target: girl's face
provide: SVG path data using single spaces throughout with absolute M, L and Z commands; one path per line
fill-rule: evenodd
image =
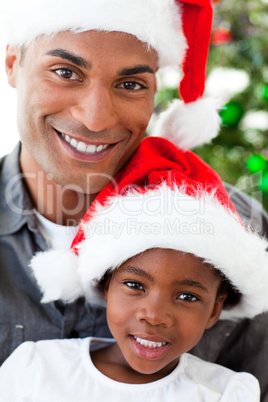
M 221 280 L 212 267 L 193 255 L 169 249 L 151 249 L 130 259 L 118 268 L 107 282 L 104 291 L 104 295 L 107 302 L 107 318 L 110 329 L 117 343 L 114 349 L 116 353 L 115 361 L 136 372 L 149 375 L 157 373 L 157 378 L 162 378 L 173 370 L 177 364 L 181 355 L 195 346 L 198 342 L 206 329 L 211 327 L 217 320 L 221 311 L 225 296 L 216 297 Z

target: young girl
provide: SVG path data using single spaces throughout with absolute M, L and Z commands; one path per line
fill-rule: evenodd
M 113 182 L 100 194 L 83 219 L 70 251 L 56 250 L 36 255 L 31 264 L 36 279 L 43 293 L 43 303 L 59 299 L 69 303 L 79 297 L 86 297 L 89 303 L 107 303 L 107 321 L 114 339 L 98 339 L 94 338 L 55 340 L 24 343 L 9 357 L 0 370 L 0 394 L 2 402 L 33 401 L 126 401 L 176 401 L 186 399 L 192 401 L 260 401 L 259 383 L 251 374 L 234 372 L 228 369 L 199 359 L 187 353 L 199 342 L 205 330 L 213 326 L 219 318 L 239 319 L 243 317 L 251 317 L 268 310 L 267 281 L 267 242 L 244 228 L 217 174 L 191 152 L 179 150 L 164 139 L 147 138 L 142 143 L 136 154 L 118 177 L 116 187 Z

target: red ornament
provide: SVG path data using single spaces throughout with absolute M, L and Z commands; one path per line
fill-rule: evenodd
M 233 36 L 230 30 L 224 27 L 217 27 L 213 29 L 211 39 L 211 44 L 214 46 L 218 46 L 228 44 L 233 40 Z

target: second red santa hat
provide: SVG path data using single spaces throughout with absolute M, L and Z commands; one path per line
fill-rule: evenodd
M 112 271 L 130 258 L 150 248 L 169 248 L 196 255 L 212 265 L 221 272 L 242 295 L 239 305 L 223 312 L 221 317 L 234 319 L 254 316 L 268 310 L 268 299 L 266 289 L 268 281 L 268 268 L 267 241 L 246 229 L 241 222 L 219 176 L 197 156 L 189 151 L 182 151 L 166 140 L 158 138 L 146 138 L 126 166 L 118 175 L 97 197 L 83 218 L 70 250 L 53 250 L 37 254 L 30 263 L 43 294 L 43 301 L 48 302 L 60 299 L 69 303 L 79 297 L 85 297 L 90 303 L 105 304 L 100 294 L 95 286 L 107 271 Z

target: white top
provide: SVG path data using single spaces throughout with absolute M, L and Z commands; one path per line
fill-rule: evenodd
M 110 344 L 114 340 L 90 338 L 78 339 L 48 340 L 36 342 L 26 342 L 19 346 L 15 351 L 5 362 L 0 370 L 0 402 L 49 402 L 99 402 L 103 401 L 116 402 L 156 402 L 200 401 L 213 402 L 217 401 L 226 402 L 256 402 L 260 400 L 259 382 L 249 373 L 236 373 L 221 366 L 203 361 L 189 354 L 183 354 L 178 365 L 171 374 L 157 381 L 146 384 L 128 384 L 115 381 L 102 374 L 92 363 L 89 350 L 97 349 Z
M 78 229 L 78 226 L 67 226 L 59 225 L 49 220 L 42 215 L 37 211 L 35 211 L 39 224 L 39 229 L 44 238 L 49 249 L 69 249 Z

